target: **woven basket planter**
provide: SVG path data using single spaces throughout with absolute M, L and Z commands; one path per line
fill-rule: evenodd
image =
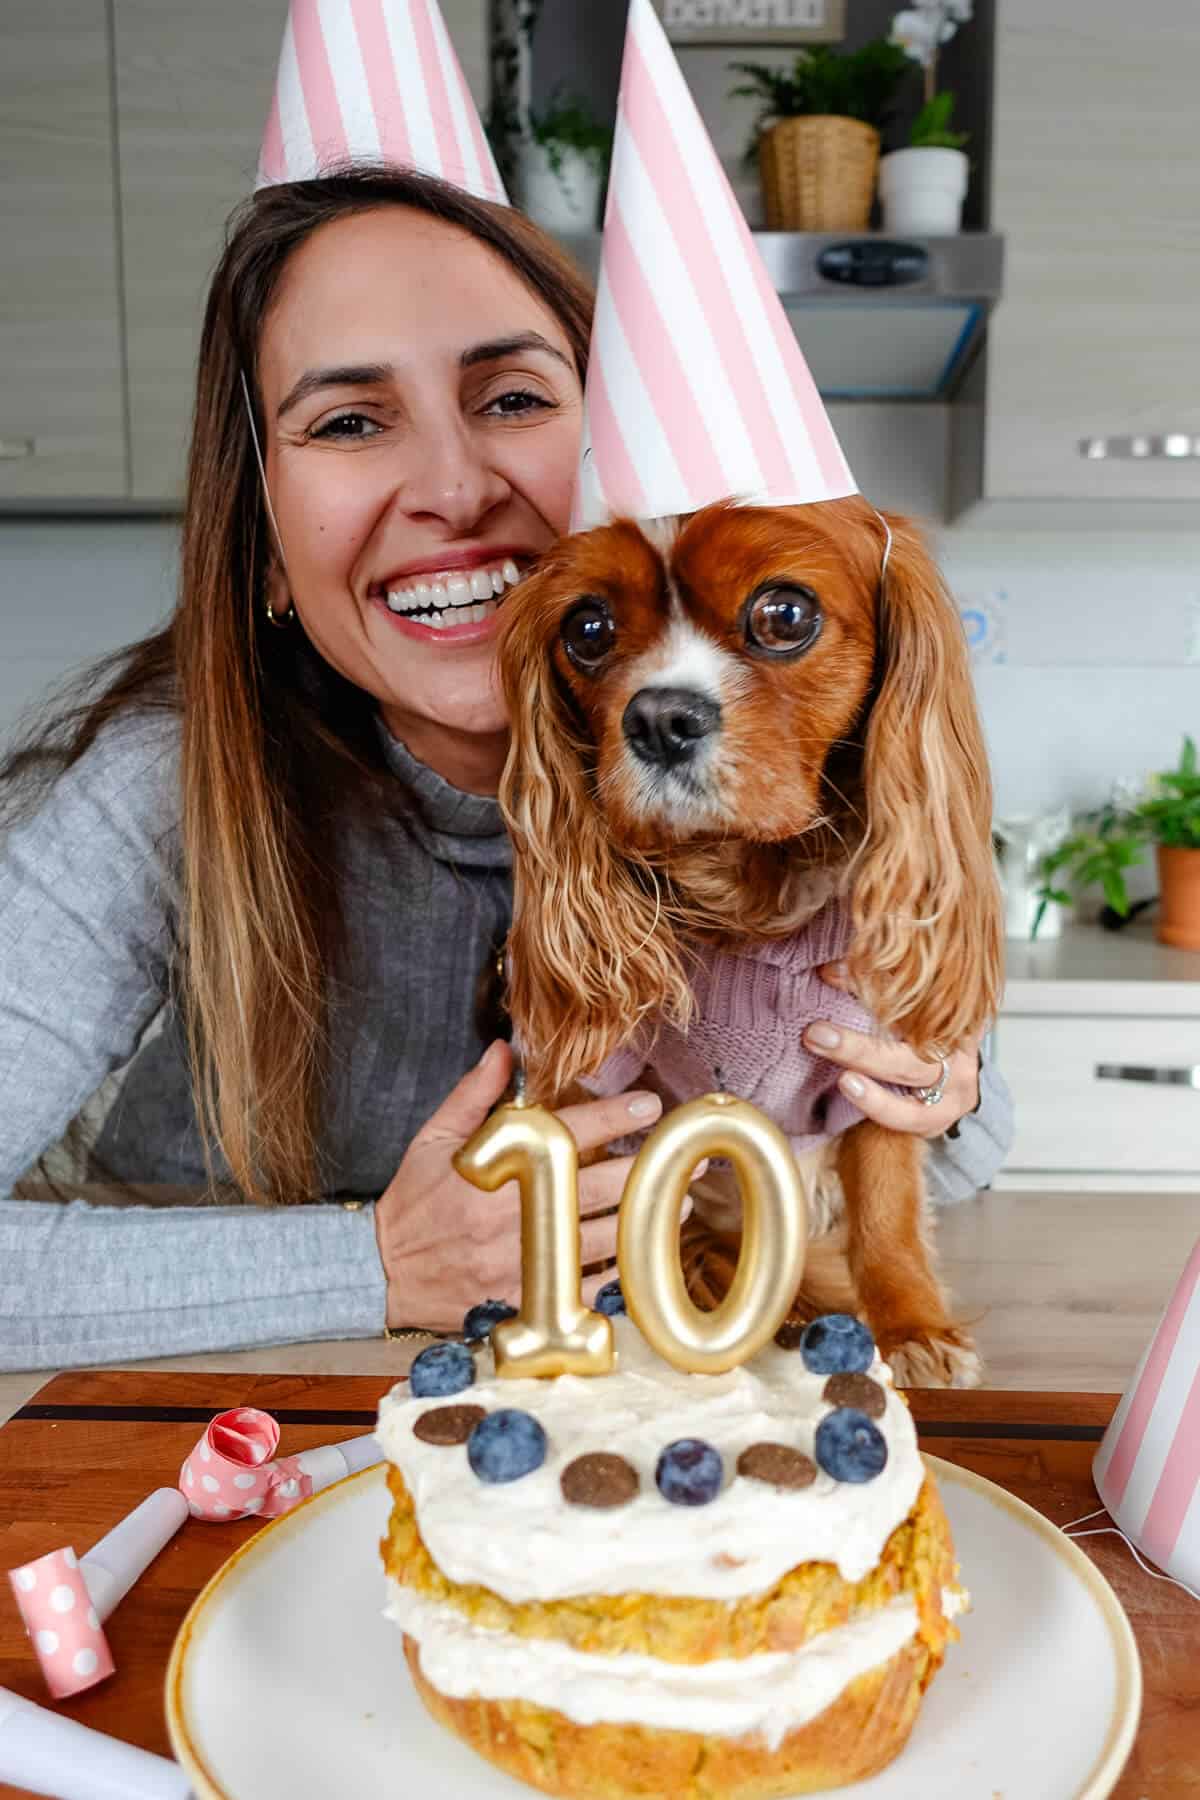
M 758 147 L 767 229 L 786 231 L 859 231 L 868 227 L 879 159 L 880 137 L 876 129 L 860 121 L 844 117 L 815 115 L 781 120 L 764 133 Z

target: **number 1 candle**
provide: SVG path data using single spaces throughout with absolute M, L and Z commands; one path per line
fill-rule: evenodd
M 615 1366 L 611 1320 L 585 1307 L 581 1295 L 580 1229 L 577 1182 L 578 1150 L 569 1130 L 546 1108 L 526 1103 L 521 1084 L 514 1101 L 498 1107 L 453 1159 L 459 1174 L 488 1193 L 515 1179 L 520 1189 L 522 1293 L 518 1316 L 495 1325 L 491 1334 L 497 1376 L 604 1375 Z

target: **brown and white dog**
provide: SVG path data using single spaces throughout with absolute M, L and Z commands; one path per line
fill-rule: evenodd
M 991 790 L 958 614 L 914 527 L 854 497 L 788 509 L 719 506 L 642 527 L 626 519 L 564 540 L 508 604 L 500 667 L 514 731 L 501 797 L 515 844 L 515 909 L 509 956 L 511 1010 L 532 1091 L 551 1104 L 657 1019 L 686 1027 L 693 1006 L 687 946 L 787 938 L 832 898 L 842 896 L 853 925 L 847 959 L 851 984 L 880 1025 L 935 1061 L 980 1034 L 997 1006 L 1001 964 L 1000 910 L 991 851 Z M 818 1151 L 814 1231 L 796 1318 L 836 1309 L 862 1313 L 902 1383 L 970 1386 L 980 1372 L 970 1335 L 953 1321 L 933 1264 L 919 1139 L 861 1119 Z M 728 1289 L 738 1250 L 721 1176 L 696 1185 L 697 1211 L 684 1230 L 684 1264 L 697 1302 L 712 1304 Z M 653 1048 L 642 1081 L 655 1086 Z M 880 578 L 889 527 L 892 541 L 885 579 Z

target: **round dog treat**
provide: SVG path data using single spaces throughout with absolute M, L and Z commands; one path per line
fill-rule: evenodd
M 486 1415 L 486 1409 L 476 1405 L 452 1405 L 429 1409 L 418 1417 L 413 1426 L 413 1434 L 423 1441 L 434 1445 L 451 1446 L 466 1442 L 472 1430 Z
M 626 1504 L 636 1495 L 639 1485 L 638 1473 L 625 1458 L 612 1453 L 592 1452 L 575 1458 L 562 1472 L 560 1484 L 565 1499 L 571 1504 L 606 1509 Z
M 817 1476 L 817 1467 L 809 1457 L 787 1445 L 762 1440 L 741 1451 L 737 1464 L 738 1474 L 784 1489 L 800 1489 L 810 1486 Z
M 885 1389 L 869 1376 L 858 1372 L 841 1372 L 830 1376 L 823 1390 L 823 1399 L 833 1406 L 855 1408 L 873 1419 L 882 1418 L 886 1410 L 887 1400 Z

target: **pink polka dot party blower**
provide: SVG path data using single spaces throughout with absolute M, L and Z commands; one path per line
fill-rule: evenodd
M 372 1435 L 276 1458 L 280 1434 L 277 1420 L 259 1408 L 239 1407 L 219 1414 L 210 1422 L 182 1467 L 178 1488 L 159 1488 L 81 1558 L 69 1547 L 57 1549 L 10 1572 L 10 1583 L 51 1697 L 63 1699 L 87 1690 L 113 1673 L 115 1667 L 102 1624 L 189 1516 L 215 1521 L 276 1518 L 315 1492 L 380 1460 L 381 1453 Z

